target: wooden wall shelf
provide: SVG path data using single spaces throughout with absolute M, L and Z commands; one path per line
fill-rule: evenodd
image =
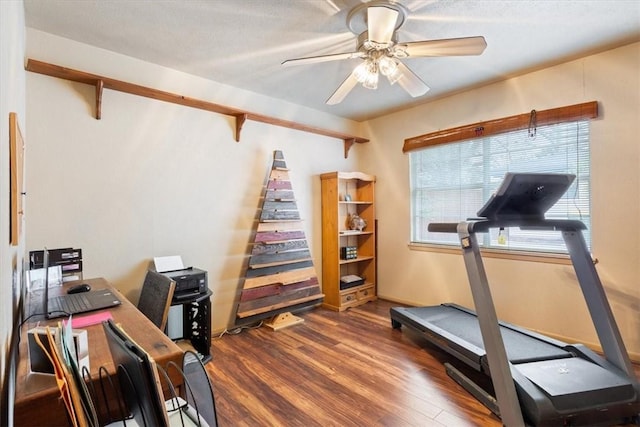
M 118 80 L 31 59 L 27 60 L 26 70 L 37 73 L 94 86 L 96 93 L 96 119 L 101 119 L 102 92 L 104 88 L 204 110 L 216 113 L 234 117 L 236 121 L 235 132 L 235 140 L 239 142 L 242 127 L 247 120 L 255 121 L 321 135 L 343 140 L 344 144 L 344 154 L 346 159 L 351 146 L 355 143 L 365 143 L 370 140 L 364 138 L 324 129 L 241 110 L 205 101 Z

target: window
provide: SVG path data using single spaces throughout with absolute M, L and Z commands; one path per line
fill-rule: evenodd
M 577 219 L 583 221 L 588 228 L 584 233 L 587 244 L 590 248 L 590 175 L 589 120 L 579 120 L 536 127 L 535 132 L 524 129 L 456 142 L 436 145 L 410 152 L 411 209 L 412 221 L 411 239 L 413 243 L 446 244 L 458 245 L 458 236 L 453 234 L 427 232 L 427 225 L 432 222 L 455 222 L 477 216 L 477 212 L 500 184 L 506 172 L 547 172 L 576 174 L 576 178 L 571 187 L 559 202 L 547 212 L 546 217 L 558 219 Z M 567 252 L 560 232 L 532 231 L 510 228 L 505 230 L 495 230 L 477 235 L 481 245 L 488 248 L 529 251 L 552 252 Z

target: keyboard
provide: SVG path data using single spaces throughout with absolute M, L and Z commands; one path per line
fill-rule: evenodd
M 83 312 L 89 310 L 91 306 L 85 295 L 81 294 L 71 294 L 67 295 L 59 296 L 50 299 L 48 308 L 50 312 L 64 312 L 70 314 Z

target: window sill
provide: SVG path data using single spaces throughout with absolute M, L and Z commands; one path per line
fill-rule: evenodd
M 495 249 L 490 249 L 480 248 L 481 255 L 485 258 L 494 258 L 533 262 L 567 265 L 572 265 L 571 260 L 568 254 L 535 252 L 519 251 L 514 251 Z M 461 247 L 450 245 L 438 245 L 412 242 L 408 244 L 410 250 L 430 252 L 450 254 L 461 254 Z

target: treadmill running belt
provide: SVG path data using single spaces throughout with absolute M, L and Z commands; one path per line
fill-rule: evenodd
M 486 354 L 477 317 L 472 313 L 459 309 L 452 305 L 439 305 L 441 306 L 418 307 L 395 309 L 396 313 L 409 315 L 420 322 L 423 327 L 439 334 L 443 332 L 457 338 L 456 342 L 475 354 L 482 359 Z M 571 357 L 571 354 L 561 348 L 520 331 L 513 329 L 511 325 L 500 321 L 500 328 L 509 361 L 514 364 L 543 360 Z

